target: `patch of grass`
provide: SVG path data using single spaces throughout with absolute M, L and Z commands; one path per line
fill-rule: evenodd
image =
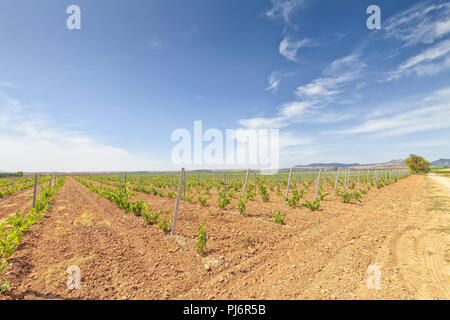
M 437 200 L 436 202 L 435 200 L 433 206 L 427 209 L 427 211 L 448 211 L 448 209 L 446 207 L 444 202 L 442 201 Z
M 440 232 L 449 233 L 450 233 L 450 227 L 440 227 L 438 228 L 432 229 Z
M 76 225 L 80 225 L 91 226 L 95 224 L 96 225 L 102 225 L 102 224 L 110 226 L 111 224 L 109 221 L 105 220 L 103 216 L 97 212 L 85 211 L 77 217 L 74 220 L 73 224 Z

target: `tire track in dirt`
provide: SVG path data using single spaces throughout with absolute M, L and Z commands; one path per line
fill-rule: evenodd
M 399 244 L 400 239 L 407 233 L 418 228 L 428 228 L 425 197 L 422 193 L 424 176 L 414 176 L 384 188 L 370 198 L 360 207 L 349 207 L 346 212 L 341 212 L 342 216 L 304 230 L 302 233 L 282 242 L 271 252 L 253 258 L 236 267 L 231 278 L 229 271 L 215 277 L 224 283 L 219 289 L 216 285 L 216 279 L 204 284 L 198 291 L 215 292 L 214 297 L 229 299 L 229 298 L 250 299 L 256 298 L 283 299 L 406 299 L 422 297 L 422 292 L 410 284 L 422 287 L 425 283 L 423 279 L 410 279 L 401 266 L 412 257 L 400 255 L 405 251 Z M 366 287 L 366 281 L 369 276 L 366 272 L 368 266 L 373 264 L 378 266 L 382 269 L 381 290 L 371 290 Z M 443 261 L 436 262 L 432 267 L 428 261 L 420 261 L 419 266 L 423 269 L 428 267 L 432 273 L 443 268 Z M 444 299 L 449 287 L 441 282 L 439 288 L 435 293 L 434 298 Z M 182 297 L 193 296 L 198 299 L 201 295 L 190 293 Z M 434 245 L 440 241 L 431 241 Z M 443 279 L 439 274 L 436 279 Z M 422 254 L 418 252 L 413 258 Z
M 389 292 L 388 297 L 393 298 L 399 297 L 399 293 L 404 292 L 406 299 L 448 299 L 450 290 L 449 243 L 450 238 L 448 234 L 439 230 L 444 225 L 449 226 L 450 221 L 448 196 L 442 194 L 436 184 L 424 176 L 414 176 L 408 180 L 414 180 L 415 191 L 409 187 L 409 192 L 404 194 L 405 203 L 394 210 L 394 214 L 400 213 L 399 229 L 394 232 L 391 241 L 386 244 L 382 253 L 377 259 L 378 263 L 388 265 L 391 272 L 396 270 L 397 278 L 390 282 L 382 281 L 382 287 L 387 285 Z M 366 298 L 386 298 L 383 294 L 374 290 L 361 290 Z M 436 210 L 433 204 L 436 198 L 441 199 L 447 197 L 446 204 Z M 383 273 L 382 279 L 390 275 L 389 273 Z
M 262 215 L 239 216 L 232 210 L 221 210 L 212 206 L 204 207 L 197 204 L 182 203 L 177 228 L 177 236 L 170 236 L 161 232 L 154 226 L 144 224 L 141 218 L 125 214 L 111 202 L 93 193 L 70 177 L 52 201 L 53 206 L 44 219 L 27 233 L 7 270 L 12 289 L 12 297 L 30 299 L 42 298 L 87 299 L 343 299 L 405 299 L 428 298 L 448 299 L 449 286 L 448 259 L 448 210 L 442 203 L 444 195 L 424 176 L 413 176 L 379 190 L 375 189 L 363 199 L 363 204 L 342 204 L 336 197 L 326 201 L 321 211 L 311 212 L 302 208 L 288 209 L 287 226 L 276 225 Z M 196 228 L 203 218 L 207 218 L 208 245 L 205 258 L 195 254 Z M 82 274 L 82 289 L 72 291 L 66 290 L 67 267 L 74 264 L 80 266 Z M 372 264 L 380 266 L 382 273 L 380 290 L 371 290 L 366 287 L 367 267 Z M 138 197 L 157 207 L 170 204 L 174 200 L 138 193 Z M 252 212 L 259 207 L 256 201 L 251 207 Z M 204 267 L 205 262 L 209 267 L 208 272 Z

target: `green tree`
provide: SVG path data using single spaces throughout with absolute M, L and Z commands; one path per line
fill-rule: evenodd
M 429 162 L 422 157 L 414 154 L 411 154 L 405 161 L 405 162 L 412 172 L 413 173 L 427 173 L 431 171 L 429 166 L 431 162 Z

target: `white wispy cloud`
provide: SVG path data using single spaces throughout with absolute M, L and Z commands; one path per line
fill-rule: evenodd
M 286 23 L 291 25 L 290 17 L 295 11 L 302 7 L 306 5 L 306 0 L 271 0 L 272 8 L 266 12 L 266 16 L 273 18 L 281 18 Z
M 316 44 L 313 40 L 309 39 L 295 40 L 291 40 L 288 38 L 282 38 L 284 39 L 280 42 L 279 49 L 279 53 L 285 57 L 289 60 L 295 62 L 297 62 L 297 54 L 298 50 L 302 47 L 312 47 L 316 45 Z
M 279 109 L 276 116 L 272 117 L 257 117 L 246 119 L 240 119 L 239 124 L 246 128 L 258 129 L 267 128 L 265 129 L 276 128 L 281 129 L 292 125 L 301 123 L 316 124 L 328 124 L 340 122 L 354 118 L 357 115 L 351 110 L 347 111 L 327 110 L 326 113 L 321 106 L 316 105 L 313 101 L 309 102 L 305 101 L 292 101 L 282 105 Z
M 328 68 L 323 71 L 323 76 L 305 85 L 299 86 L 294 93 L 300 98 L 307 99 L 322 99 L 339 94 L 342 87 L 354 81 L 363 77 L 363 71 L 366 66 L 366 64 L 360 60 L 360 56 L 357 54 L 351 54 L 340 59 L 333 61 Z
M 306 121 L 306 115 L 309 110 L 314 105 L 307 102 L 296 101 L 292 101 L 284 104 L 280 109 L 276 117 L 268 118 L 264 118 L 260 117 L 248 119 L 241 119 L 239 122 L 241 125 L 247 128 L 259 129 L 262 128 L 282 128 L 296 122 L 301 122 Z
M 0 170 L 14 171 L 100 171 L 139 170 L 157 168 L 161 165 L 153 161 L 148 161 L 123 149 L 98 142 L 87 134 L 80 131 L 68 130 L 63 128 L 51 119 L 49 115 L 39 113 L 32 107 L 24 105 L 20 100 L 14 99 L 5 94 L 0 92 L 0 149 L 9 156 L 0 157 Z
M 272 72 L 269 77 L 268 82 L 268 87 L 265 89 L 268 91 L 273 91 L 273 92 L 277 91 L 281 81 L 281 79 L 276 72 Z
M 271 129 L 269 128 L 279 128 L 277 129 L 284 127 L 288 124 L 286 120 L 288 119 L 281 117 L 266 118 L 262 117 L 254 117 L 256 118 L 244 119 L 240 119 L 238 123 L 246 128 L 256 129 L 265 128 Z
M 446 71 L 450 68 L 450 40 L 446 40 L 438 43 L 432 47 L 427 49 L 415 56 L 410 58 L 403 63 L 394 71 L 389 73 L 387 77 L 388 82 L 390 80 L 398 79 L 403 76 L 413 73 L 420 75 L 428 75 Z
M 365 63 L 361 61 L 358 54 L 355 53 L 333 61 L 323 72 L 323 77 L 317 79 L 305 85 L 299 87 L 295 90 L 295 94 L 299 99 L 285 103 L 279 109 L 276 116 L 272 117 L 258 117 L 239 120 L 240 125 L 249 128 L 282 128 L 295 123 L 332 123 L 342 121 L 351 117 L 351 113 L 327 111 L 325 114 L 322 109 L 323 104 L 327 102 L 330 97 L 339 94 L 341 88 L 362 77 Z
M 383 29 L 386 33 L 386 37 L 396 39 L 402 41 L 405 46 L 411 46 L 420 43 L 430 44 L 450 33 L 450 3 L 443 1 L 424 1 L 387 19 L 383 24 Z
M 306 124 L 320 129 L 323 124 L 331 124 L 339 128 L 339 122 L 351 123 L 350 127 L 325 133 L 336 135 L 343 139 L 353 139 L 357 136 L 368 137 L 387 137 L 402 136 L 414 133 L 450 128 L 450 94 L 445 89 L 430 93 L 421 99 L 408 99 L 403 97 L 398 104 L 390 100 L 373 109 L 357 103 L 363 101 L 368 88 L 381 76 L 384 82 L 387 78 L 398 79 L 408 74 L 426 75 L 435 74 L 450 69 L 450 40 L 445 40 L 450 34 L 450 3 L 443 1 L 428 1 L 413 6 L 408 9 L 398 13 L 383 22 L 383 31 L 360 42 L 349 55 L 331 62 L 322 72 L 320 76 L 299 85 L 294 92 L 295 98 L 288 102 L 277 107 L 275 116 L 257 117 L 239 120 L 239 124 L 247 128 L 280 128 L 282 132 L 295 129 L 297 134 L 302 126 L 293 127 L 297 124 Z M 313 44 L 287 36 L 287 26 L 283 31 L 284 37 L 279 46 L 279 52 L 289 60 L 297 63 L 300 49 Z M 281 156 L 294 159 L 303 154 L 310 148 L 311 155 L 315 156 L 320 147 L 315 148 L 309 145 L 284 146 Z M 296 9 L 289 2 L 283 5 L 273 6 L 271 16 L 282 17 L 286 23 L 290 23 L 289 18 Z M 371 50 L 371 45 L 378 45 L 375 41 L 394 43 L 393 50 L 398 50 L 393 56 L 391 52 Z M 414 53 L 389 72 L 386 67 L 399 52 L 406 54 Z M 279 78 L 273 77 L 269 82 L 268 90 L 277 90 L 280 84 Z
M 291 76 L 295 73 L 289 72 L 285 72 L 275 71 L 271 73 L 268 78 L 268 85 L 265 90 L 268 91 L 276 92 L 278 89 L 281 83 L 282 78 L 290 76 Z
M 375 137 L 386 137 L 404 135 L 417 132 L 437 130 L 439 129 L 450 128 L 450 86 L 442 89 L 434 91 L 423 98 L 415 102 L 411 102 L 409 108 L 405 108 L 405 105 L 401 105 L 397 110 L 389 103 L 386 112 L 380 112 L 382 116 L 367 120 L 360 124 L 346 129 L 330 132 L 330 134 L 355 135 L 371 135 Z

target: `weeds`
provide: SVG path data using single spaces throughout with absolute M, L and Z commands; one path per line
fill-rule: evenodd
M 275 211 L 271 211 L 271 214 L 273 218 L 275 224 L 276 223 L 284 225 L 286 223 L 284 222 L 286 215 L 286 213 L 282 214 L 278 211 L 274 212 Z
M 202 255 L 205 247 L 206 247 L 207 243 L 207 235 L 205 231 L 206 222 L 206 218 L 198 227 L 198 235 L 196 243 L 196 249 L 199 255 Z
M 304 190 L 302 188 L 299 193 L 296 189 L 293 189 L 292 192 L 292 198 L 286 200 L 286 202 L 289 206 L 293 207 L 297 207 L 301 198 L 303 198 L 304 194 Z
M 238 204 L 238 210 L 240 215 L 244 214 L 246 209 L 246 196 L 245 198 L 244 196 L 240 198 Z
M 203 206 L 207 206 L 207 204 L 208 198 L 207 197 L 203 197 L 200 195 L 199 194 L 198 199 L 199 203 Z
M 302 207 L 303 206 L 311 210 L 312 211 L 317 211 L 319 209 L 321 201 L 318 199 L 317 199 L 311 203 L 307 200 L 306 199 L 304 203 L 302 203 Z
M 169 220 L 162 219 L 157 222 L 158 229 L 162 230 L 164 232 L 168 232 L 169 229 L 172 222 L 172 218 L 168 219 Z
M 142 200 L 138 200 L 130 205 L 130 209 L 136 217 L 137 216 L 141 216 L 149 210 L 148 206 L 146 202 Z
M 261 183 L 258 185 L 258 189 L 261 195 L 263 202 L 268 202 L 270 200 L 269 196 L 267 192 L 267 190 L 263 183 Z
M 225 193 L 226 192 L 221 192 L 219 197 L 218 200 L 218 207 L 222 209 L 226 207 L 230 202 L 230 200 Z
M 348 203 L 352 200 L 350 199 L 355 199 L 356 201 L 361 202 L 361 194 L 357 191 L 352 192 L 348 192 L 344 191 L 345 192 L 341 192 L 340 195 L 342 198 L 342 202 L 344 203 Z

